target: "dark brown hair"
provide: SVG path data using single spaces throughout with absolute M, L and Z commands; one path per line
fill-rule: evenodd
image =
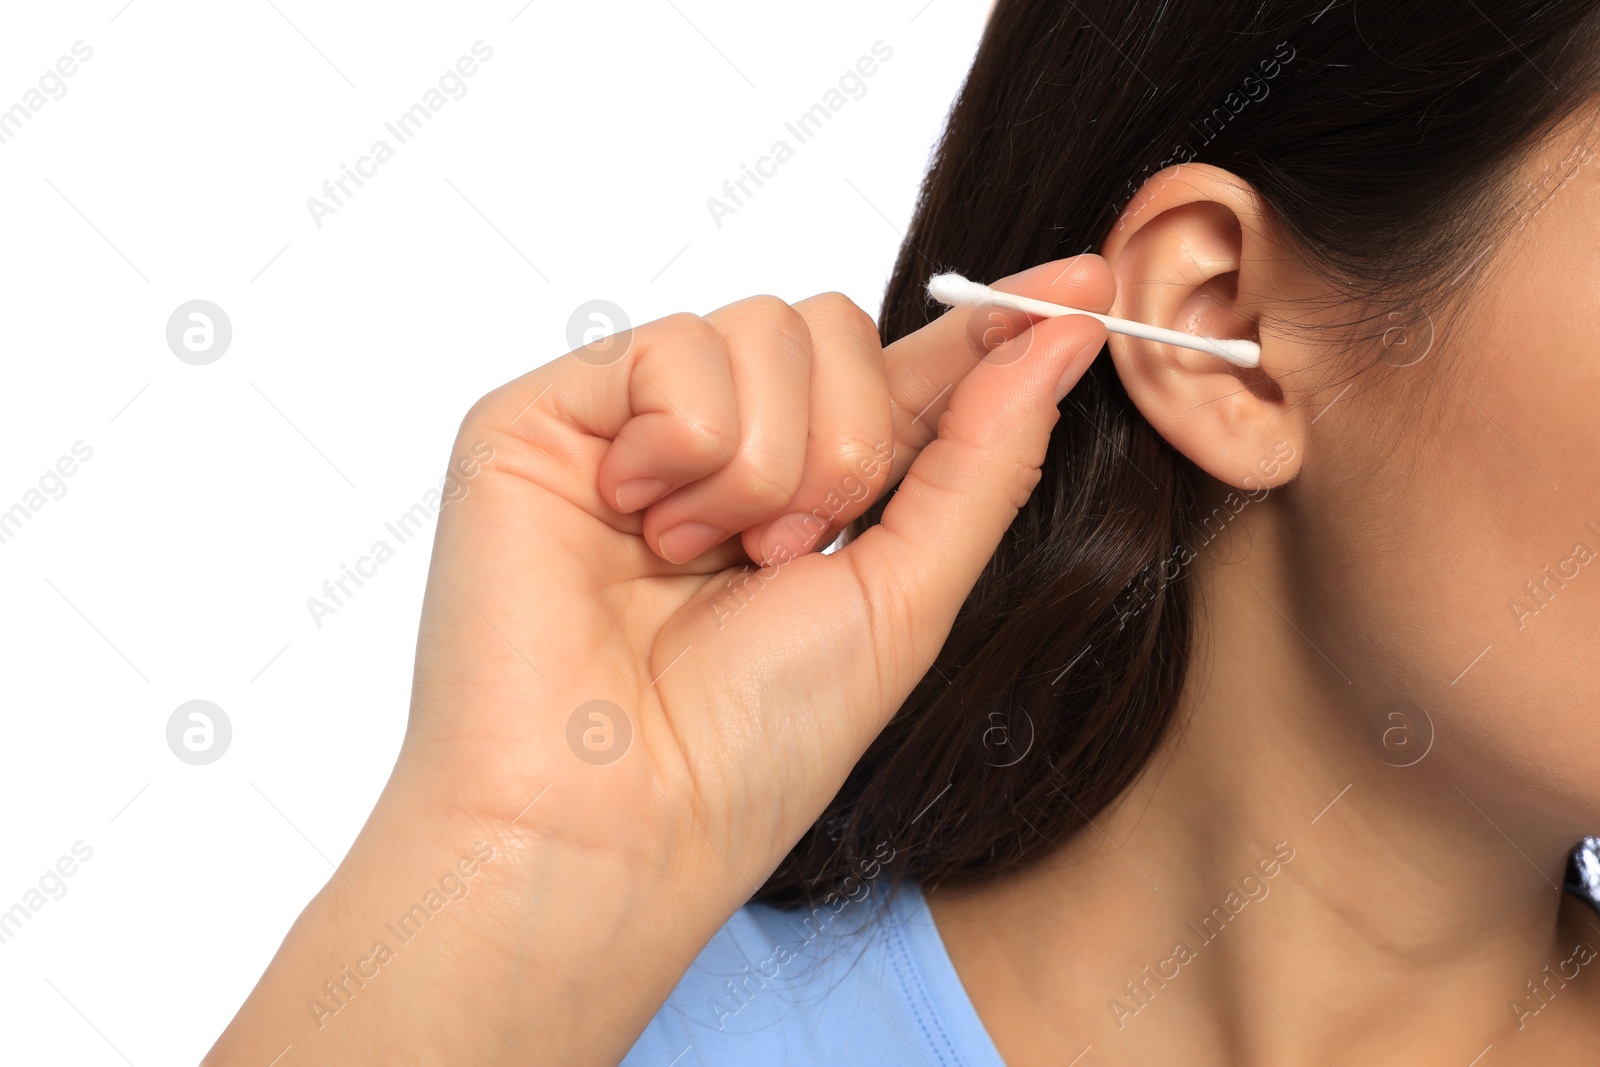
M 1196 160 L 1225 168 L 1249 183 L 1341 300 L 1373 312 L 1440 293 L 1506 226 L 1506 175 L 1538 136 L 1577 111 L 1595 90 L 1597 4 L 1589 0 L 1067 0 L 999 0 L 932 164 L 884 301 L 880 330 L 886 343 L 921 327 L 941 311 L 922 292 L 928 275 L 949 268 L 989 281 L 1053 259 L 1097 249 L 1143 180 L 1169 164 Z M 1170 564 L 1175 548 L 1207 539 L 1196 505 L 1202 474 L 1165 442 L 1132 406 L 1109 360 L 1101 358 L 1062 404 L 1039 484 L 972 591 L 934 665 L 856 767 L 835 799 L 762 887 L 758 900 L 814 904 L 884 870 L 923 883 L 987 879 L 1038 858 L 1066 841 L 1129 786 L 1168 730 L 1189 666 L 1196 606 L 1189 583 Z M 877 522 L 884 500 L 860 521 Z

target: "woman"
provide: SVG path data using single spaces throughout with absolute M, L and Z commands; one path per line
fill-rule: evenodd
M 1569 852 L 1600 820 L 1594 643 L 1600 624 L 1600 425 L 1596 421 L 1600 191 L 1596 147 L 1600 4 L 1556 1 L 1000 0 L 931 170 L 878 325 L 836 294 L 788 305 L 767 297 L 652 323 L 549 364 L 488 395 L 465 417 L 454 457 L 489 456 L 441 520 L 424 608 L 408 737 L 391 780 L 337 877 L 310 903 L 208 1063 L 353 1063 L 1461 1064 L 1590 1062 L 1600 1044 L 1597 916 L 1561 886 Z M 1030 323 L 986 309 L 937 312 L 920 287 L 948 267 L 1031 296 L 1212 336 L 1259 340 L 1260 369 L 1106 332 L 1083 315 Z

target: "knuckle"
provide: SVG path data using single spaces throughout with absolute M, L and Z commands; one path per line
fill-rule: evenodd
M 799 311 L 776 296 L 757 295 L 735 304 L 737 311 L 736 320 L 748 328 L 763 335 L 781 351 L 796 358 L 809 362 L 811 347 L 810 327 Z
M 759 294 L 750 297 L 740 303 L 754 317 L 768 322 L 774 325 L 794 329 L 804 329 L 804 321 L 798 311 L 779 297 L 769 294 Z
M 889 458 L 892 449 L 886 434 L 851 436 L 836 444 L 831 457 L 832 472 L 838 474 L 833 483 L 853 500 L 859 487 L 868 491 L 886 480 L 889 472 Z
M 490 414 L 497 406 L 498 388 L 484 394 L 471 404 L 460 421 L 458 437 L 466 434 L 475 428 L 488 425 L 490 421 Z
M 668 346 L 690 346 L 717 343 L 720 337 L 714 326 L 701 316 L 688 312 L 676 312 L 650 323 L 642 340 L 653 347 Z
M 837 292 L 825 292 L 807 300 L 807 308 L 818 320 L 858 345 L 880 346 L 880 339 L 877 325 L 867 313 L 844 294 Z
M 531 402 L 541 390 L 536 381 L 524 378 L 503 384 L 483 394 L 467 408 L 458 425 L 457 438 L 481 437 L 485 433 L 505 432 L 515 435 L 525 430 L 536 418 L 535 412 L 542 409 L 544 405 Z

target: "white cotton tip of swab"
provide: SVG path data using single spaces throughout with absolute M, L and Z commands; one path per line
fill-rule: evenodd
M 1108 331 L 1214 354 L 1239 366 L 1255 367 L 1260 365 L 1260 345 L 1249 339 L 1215 339 L 1002 292 L 954 273 L 932 275 L 927 284 L 927 291 L 933 299 L 948 306 L 974 306 L 994 302 L 1039 317 L 1058 317 L 1072 314 L 1085 315 L 1102 323 Z
M 990 301 L 993 290 L 988 286 L 972 281 L 958 273 L 944 273 L 932 276 L 927 283 L 927 291 L 936 300 L 948 306 L 971 306 Z

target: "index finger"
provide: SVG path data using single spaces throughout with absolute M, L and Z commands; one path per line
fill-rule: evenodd
M 994 305 L 952 308 L 927 325 L 888 345 L 884 351 L 888 387 L 893 409 L 895 449 L 889 484 L 896 484 L 923 447 L 935 438 L 937 424 L 956 385 L 995 348 L 1031 328 L 1038 343 L 1048 342 L 1050 331 L 1066 328 L 1055 319 L 1041 319 Z M 1108 264 L 1099 254 L 1085 254 L 1038 265 L 991 283 L 998 290 L 1101 313 L 1109 313 L 1114 297 L 1115 283 Z

